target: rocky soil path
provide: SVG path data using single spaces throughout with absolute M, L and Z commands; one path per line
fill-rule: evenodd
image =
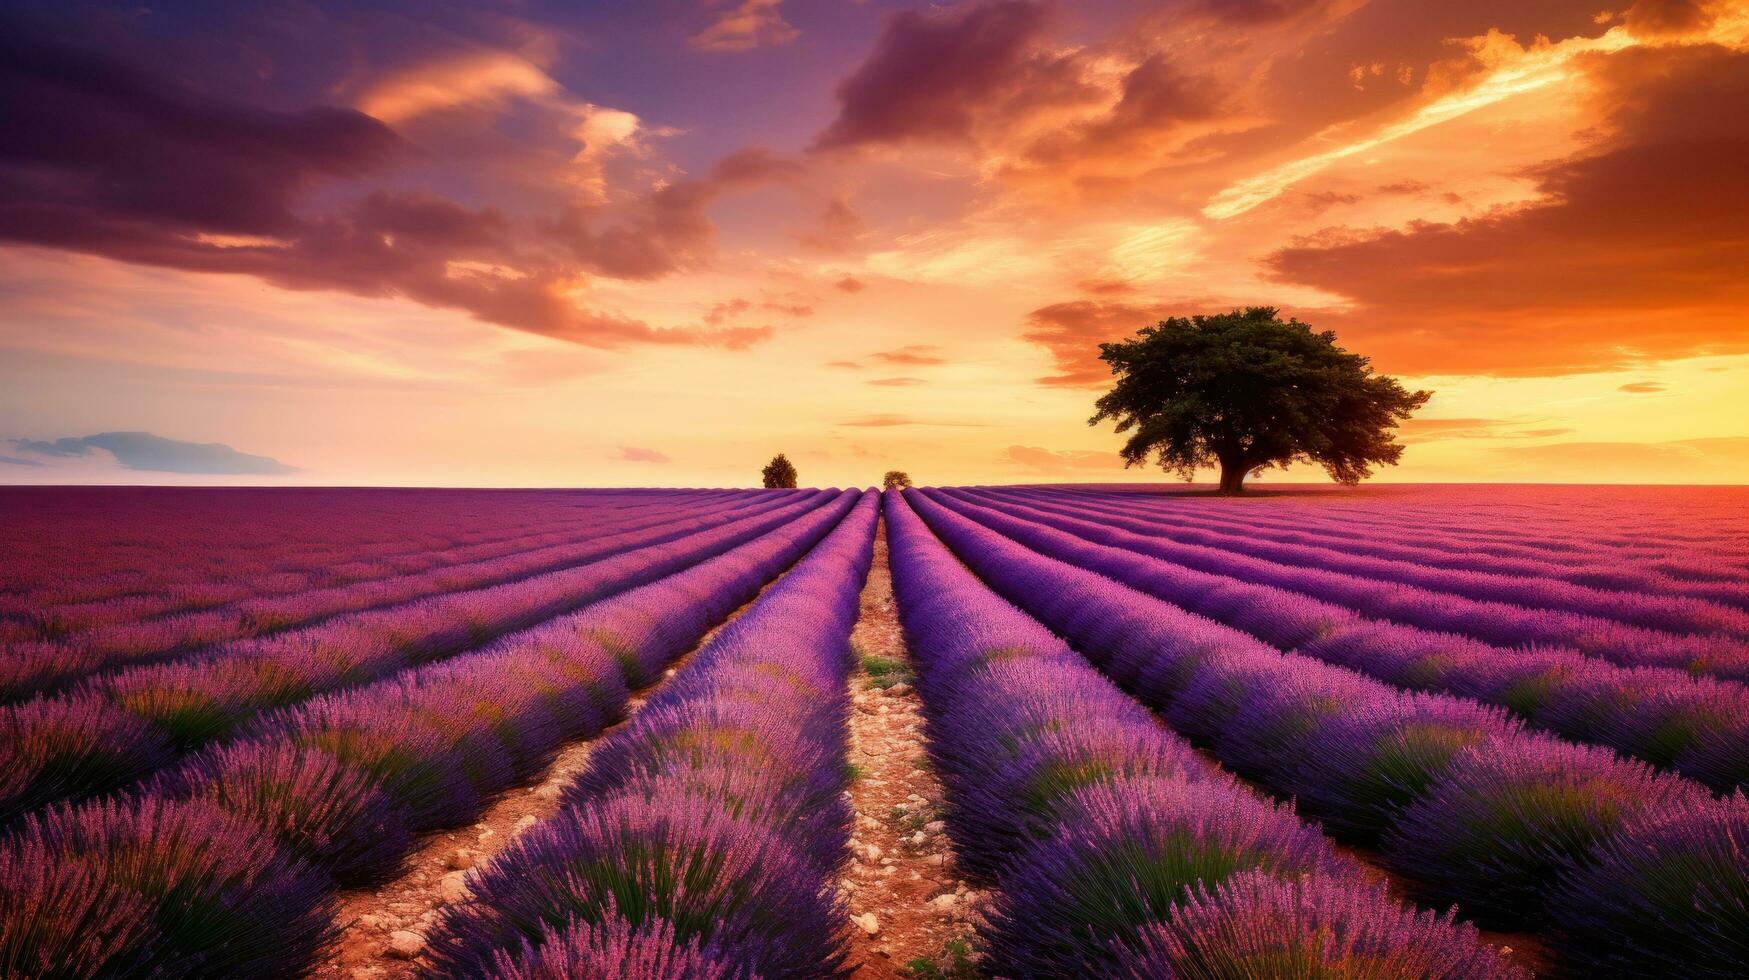
M 418 961 L 441 907 L 467 898 L 468 871 L 482 867 L 514 842 L 519 834 L 558 813 L 562 791 L 585 766 L 593 745 L 629 720 L 653 693 L 724 627 L 757 601 L 757 596 L 708 633 L 694 649 L 674 663 L 657 683 L 640 691 L 627 702 L 626 718 L 594 737 L 564 746 L 534 781 L 501 794 L 473 825 L 437 833 L 425 839 L 407 862 L 403 875 L 379 888 L 348 891 L 340 894 L 336 919 L 342 926 L 339 942 L 308 976 L 322 980 L 363 977 L 372 980 L 406 980 L 418 976 Z
M 850 790 L 857 817 L 852 839 L 853 859 L 841 886 L 853 913 L 852 956 L 857 978 L 968 976 L 971 924 L 984 897 L 959 878 L 952 849 L 937 813 L 943 792 L 923 750 L 921 703 L 909 683 L 909 662 L 893 598 L 883 523 L 877 538 L 874 564 L 861 598 L 861 615 L 851 638 L 863 664 L 851 678 L 853 702 L 850 761 L 858 774 Z

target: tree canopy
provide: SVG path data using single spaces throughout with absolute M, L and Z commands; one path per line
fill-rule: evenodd
M 1374 373 L 1367 358 L 1337 347 L 1334 331 L 1317 332 L 1297 319 L 1281 320 L 1275 307 L 1256 307 L 1210 316 L 1173 317 L 1141 329 L 1132 340 L 1100 344 L 1101 356 L 1117 378 L 1111 390 L 1099 399 L 1089 425 L 1114 419 L 1118 433 L 1132 432 L 1121 452 L 1127 466 L 1144 464 L 1152 453 L 1162 467 L 1188 480 L 1198 468 L 1219 466 L 1222 492 L 1239 493 L 1247 474 L 1301 460 L 1319 463 L 1337 483 L 1354 484 L 1371 475 L 1373 464 L 1396 465 L 1404 448 L 1395 442 L 1393 429 L 1427 401 L 1431 392 L 1406 390 L 1395 379 Z
M 783 453 L 778 453 L 762 470 L 763 487 L 768 488 L 776 488 L 793 489 L 797 487 L 798 475 L 796 469 Z
M 891 470 L 886 472 L 883 478 L 883 489 L 907 489 L 913 486 L 912 480 L 905 471 Z

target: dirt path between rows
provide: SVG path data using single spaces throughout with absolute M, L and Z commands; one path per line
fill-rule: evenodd
M 562 791 L 584 769 L 593 746 L 629 721 L 648 699 L 722 629 L 752 606 L 772 583 L 767 583 L 760 593 L 707 633 L 694 648 L 675 660 L 656 683 L 642 689 L 628 701 L 624 719 L 598 734 L 563 746 L 536 778 L 500 794 L 472 825 L 434 833 L 425 839 L 410 857 L 401 876 L 379 888 L 347 891 L 339 894 L 336 921 L 342 924 L 339 942 L 307 975 L 320 980 L 367 978 L 374 980 L 409 980 L 419 975 L 418 957 L 442 907 L 466 898 L 468 870 L 482 867 L 513 844 L 518 835 L 559 813 Z
M 852 838 L 853 862 L 840 885 L 854 917 L 850 935 L 854 976 L 862 980 L 908 976 L 957 976 L 964 972 L 973 919 L 984 897 L 962 881 L 938 811 L 943 791 L 923 752 L 921 703 L 908 682 L 909 662 L 891 589 L 884 521 L 877 533 L 873 566 L 861 597 L 861 613 L 851 638 L 863 664 L 874 667 L 886 689 L 874 686 L 878 679 L 860 665 L 853 675 L 850 760 L 858 773 L 850 792 L 857 819 Z

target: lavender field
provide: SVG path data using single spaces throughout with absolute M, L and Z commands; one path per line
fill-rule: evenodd
M 1149 485 L 849 490 L 405 490 L 0 488 L 0 977 L 1200 977 L 1740 977 L 1749 971 L 1749 498 L 1741 488 L 1467 487 L 1280 488 L 1233 500 Z

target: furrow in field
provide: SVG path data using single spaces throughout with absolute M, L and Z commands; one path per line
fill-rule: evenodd
M 1286 650 L 1327 661 L 1411 690 L 1436 691 L 1507 708 L 1536 726 L 1573 739 L 1603 745 L 1681 773 L 1724 792 L 1749 783 L 1749 691 L 1741 685 L 1657 667 L 1626 669 L 1569 651 L 1501 649 L 1467 639 L 1360 617 L 1344 608 L 1290 592 L 1201 572 L 1121 548 L 1097 544 L 1042 522 L 942 496 L 953 510 L 1043 555 L 1097 571 L 1129 587 Z
M 1472 560 L 1472 556 L 1562 564 L 1574 571 L 1610 572 L 1624 565 L 1684 581 L 1709 581 L 1740 587 L 1746 557 L 1742 535 L 1719 535 L 1703 541 L 1681 540 L 1650 544 L 1651 535 L 1630 535 L 1612 543 L 1599 540 L 1605 530 L 1617 530 L 1626 515 L 1605 500 L 1588 526 L 1550 529 L 1546 519 L 1504 503 L 1479 510 L 1487 538 L 1472 538 L 1451 524 L 1453 514 L 1442 508 L 1416 514 L 1384 500 L 1365 508 L 1337 510 L 1334 502 L 1318 501 L 1315 508 L 1310 503 L 1264 499 L 1237 501 L 1193 511 L 1171 496 L 1091 494 L 1054 488 L 1037 488 L 1040 492 L 1067 499 L 1094 499 L 1164 518 L 1196 518 L 1251 529 L 1303 532 L 1309 529 L 1341 546 L 1365 549 L 1384 539 L 1395 545 L 1408 545 L 1459 561 Z
M 1113 544 L 1195 570 L 1279 588 L 1371 616 L 1422 629 L 1448 632 L 1507 647 L 1536 643 L 1566 647 L 1625 666 L 1662 666 L 1734 680 L 1749 680 L 1749 645 L 1730 637 L 1667 633 L 1579 614 L 1530 609 L 1501 602 L 1484 602 L 1412 586 L 1265 560 L 1227 550 L 1139 535 L 1095 521 L 1052 515 L 1051 524 L 1101 544 Z M 940 491 L 946 498 L 965 499 L 958 491 Z
M 1024 492 L 977 492 L 980 497 L 1111 525 L 1132 532 L 1187 544 L 1209 546 L 1283 564 L 1314 567 L 1379 580 L 1408 584 L 1479 600 L 1594 615 L 1655 630 L 1749 636 L 1749 614 L 1742 609 L 1686 594 L 1676 582 L 1674 591 L 1661 594 L 1647 582 L 1636 583 L 1630 591 L 1597 588 L 1561 581 L 1552 576 L 1555 562 L 1527 574 L 1503 574 L 1486 560 L 1464 569 L 1443 568 L 1414 561 L 1370 555 L 1365 545 L 1315 546 L 1275 542 L 1238 527 L 1209 530 L 1190 521 L 1152 515 L 1146 517 L 1101 505 L 1064 503 Z M 1749 603 L 1748 589 L 1737 600 Z
M 443 659 L 630 588 L 648 583 L 760 536 L 821 507 L 846 507 L 849 495 L 821 494 L 769 513 L 649 547 L 637 548 L 593 564 L 512 583 L 331 621 L 309 630 L 283 634 L 214 656 L 177 664 L 132 668 L 71 693 L 0 707 L 0 762 L 0 814 L 12 816 L 56 800 L 75 799 L 116 788 L 168 764 L 190 748 L 227 737 L 261 713 L 389 675 L 413 665 Z
M 1417 895 L 1436 905 L 1451 903 L 1490 926 L 1519 930 L 1548 926 L 1558 954 L 1572 963 L 1607 963 L 1636 975 L 1665 971 L 1712 976 L 1740 967 L 1731 939 L 1721 939 L 1716 923 L 1741 922 L 1739 896 L 1749 892 L 1749 876 L 1737 843 L 1749 829 L 1749 799 L 1716 799 L 1701 786 L 1600 749 L 1525 731 L 1499 711 L 1460 699 L 1406 693 L 1348 670 L 1264 646 L 1259 641 L 1085 570 L 1035 553 L 918 493 L 906 495 L 936 534 L 997 592 L 1057 632 L 1182 733 L 1205 742 L 1229 769 L 1298 800 L 1302 809 L 1357 840 L 1377 840 L 1386 864 L 1417 884 Z
M 586 565 L 632 548 L 657 544 L 784 506 L 786 501 L 766 499 L 712 513 L 646 517 L 609 529 L 591 541 L 566 543 L 503 558 L 380 581 L 293 595 L 217 613 L 122 627 L 98 637 L 12 646 L 14 656 L 0 672 L 0 700 L 16 699 L 36 692 L 58 690 L 84 677 L 133 664 L 173 661 L 212 651 L 223 644 L 263 640 L 294 629 L 315 627 L 336 616 L 374 612 L 412 601 L 503 584 Z
M 1743 568 L 1712 559 L 1713 575 L 1696 568 L 1686 575 L 1654 567 L 1619 548 L 1592 555 L 1518 555 L 1507 549 L 1477 549 L 1418 543 L 1406 529 L 1376 527 L 1363 518 L 1349 516 L 1341 522 L 1308 514 L 1285 524 L 1245 509 L 1198 509 L 1146 499 L 1119 499 L 1106 496 L 1031 488 L 1029 496 L 1140 519 L 1161 528 L 1188 527 L 1219 534 L 1238 534 L 1264 541 L 1320 548 L 1459 571 L 1483 571 L 1561 581 L 1600 589 L 1695 597 L 1739 608 L 1749 607 L 1749 585 L 1743 581 Z M 1695 560 L 1692 547 L 1656 550 L 1647 557 L 1652 564 L 1668 559 Z M 1494 520 L 1514 523 L 1510 517 L 1497 514 Z M 1356 523 L 1368 530 L 1355 533 Z
M 263 720 L 245 742 L 205 753 L 131 798 L 91 803 L 33 818 L 0 845 L 0 864 L 9 871 L 47 860 L 54 874 L 0 878 L 0 912 L 28 913 L 66 930 L 81 926 L 72 906 L 103 908 L 118 922 L 93 945 L 67 950 L 42 944 L 0 951 L 0 962 L 47 950 L 78 958 L 35 963 L 38 972 L 183 972 L 196 963 L 205 973 L 282 975 L 303 970 L 331 940 L 333 884 L 374 881 L 394 872 L 418 834 L 474 819 L 492 795 L 537 771 L 564 743 L 597 733 L 623 713 L 630 688 L 647 684 L 672 660 L 829 531 L 846 509 L 833 506 L 745 547 L 485 650 L 363 689 L 325 697 Z M 155 848 L 136 855 L 137 840 L 153 840 Z
M 227 611 L 237 614 L 255 610 L 268 601 L 296 595 L 306 596 L 505 556 L 575 540 L 580 533 L 600 535 L 633 529 L 638 519 L 666 515 L 673 521 L 723 507 L 712 501 L 699 501 L 680 506 L 616 508 L 560 520 L 535 520 L 508 532 L 461 544 L 435 547 L 414 542 L 404 551 L 367 558 L 359 548 L 350 556 L 330 552 L 324 559 L 289 559 L 286 565 L 249 575 L 231 568 L 216 580 L 210 576 L 192 583 L 166 583 L 132 596 L 84 603 L 60 604 L 34 601 L 33 619 L 44 635 L 20 639 L 50 639 L 63 643 L 95 642 L 99 644 L 124 623 L 158 623 L 164 620 L 206 624 Z M 277 621 L 267 615 L 268 626 Z
M 471 900 L 444 909 L 428 965 L 433 976 L 475 977 L 487 972 L 586 976 L 643 970 L 653 975 L 705 976 L 715 969 L 738 975 L 829 977 L 845 972 L 844 932 L 849 926 L 835 886 L 851 826 L 845 753 L 850 633 L 870 559 L 877 497 L 869 494 L 821 544 L 706 647 L 616 735 L 601 742 L 565 798 L 564 811 L 502 854 L 474 881 Z
M 696 628 L 668 630 L 666 636 L 638 635 L 649 621 L 687 605 L 686 582 L 700 582 L 700 595 L 722 580 L 731 560 L 756 576 L 760 571 L 733 552 L 668 579 L 633 591 L 591 610 L 597 636 L 634 629 L 611 646 L 624 650 L 636 648 L 636 662 L 650 666 L 637 672 L 648 677 L 660 666 L 661 673 L 626 699 L 623 714 L 600 731 L 559 746 L 543 769 L 499 793 L 466 828 L 435 832 L 421 840 L 393 880 L 374 887 L 344 890 L 336 896 L 336 939 L 307 974 L 314 980 L 350 978 L 363 973 L 380 980 L 411 980 L 418 975 L 418 960 L 444 906 L 466 899 L 471 881 L 524 833 L 557 815 L 562 797 L 602 739 L 614 736 L 706 643 L 746 611 L 771 585 L 771 577 L 762 582 L 753 596 L 696 638 Z M 692 645 L 676 656 L 672 652 L 690 639 Z M 780 561 L 795 557 L 793 553 L 782 552 Z M 725 593 L 731 602 L 743 594 Z
M 947 822 L 966 868 L 995 885 L 994 900 L 980 931 L 985 970 L 998 976 L 1165 976 L 1187 969 L 1246 976 L 1259 962 L 1337 963 L 1362 955 L 1384 975 L 1484 978 L 1527 975 L 1500 951 L 1482 942 L 1473 928 L 1405 906 L 1363 866 L 1291 812 L 1241 784 L 1173 734 L 1037 621 L 996 595 L 944 546 L 898 494 L 887 505 L 895 582 L 929 720 L 929 746 L 947 787 Z
M 581 514 L 602 516 L 676 499 L 669 495 L 620 492 L 616 503 L 591 492 L 286 490 L 182 491 L 161 487 L 148 495 L 126 496 L 109 491 L 69 492 L 51 498 L 5 495 L 6 507 L 20 522 L 0 530 L 0 538 L 14 560 L 0 565 L 0 610 L 12 615 L 42 608 L 181 588 L 224 592 L 230 582 L 281 567 L 290 575 L 328 576 L 330 570 L 388 555 L 412 545 L 436 550 L 478 539 L 506 519 L 554 520 Z M 67 540 L 83 541 L 90 547 L 66 548 Z M 287 565 L 286 553 L 300 556 Z
M 885 526 L 877 530 L 873 558 L 851 641 L 860 662 L 851 674 L 850 761 L 856 774 L 849 787 L 856 822 L 851 839 L 851 862 L 839 884 L 856 928 L 848 933 L 856 980 L 880 980 L 917 975 L 955 976 L 970 949 L 971 921 L 984 897 L 960 877 L 957 860 L 940 816 L 943 790 L 923 747 L 921 703 L 914 688 L 892 588 Z

